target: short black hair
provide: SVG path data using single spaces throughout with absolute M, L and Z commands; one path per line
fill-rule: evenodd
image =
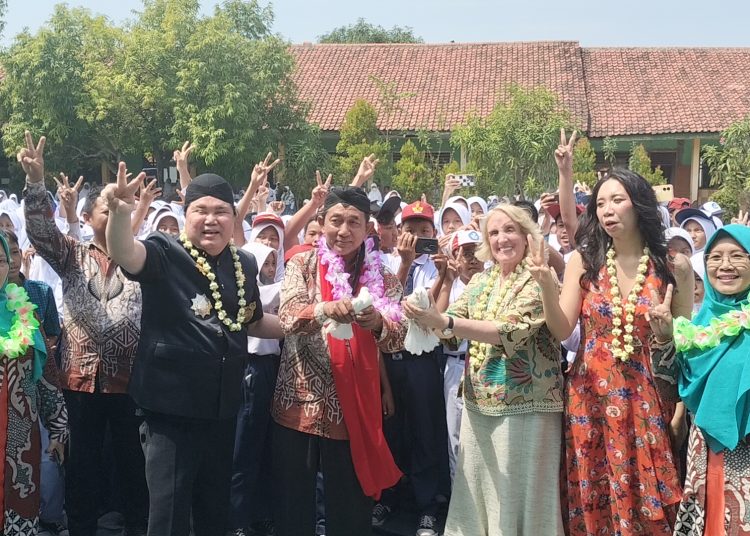
M 533 203 L 527 200 L 516 200 L 512 202 L 512 205 L 524 209 L 529 213 L 531 217 L 534 222 L 538 222 L 539 215 L 538 211 Z
M 86 214 L 90 217 L 94 208 L 97 199 L 101 196 L 104 186 L 100 184 L 93 184 L 90 188 L 84 202 L 82 209 L 82 213 Z

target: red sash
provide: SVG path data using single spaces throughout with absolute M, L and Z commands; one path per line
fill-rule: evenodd
M 348 341 L 337 339 L 328 334 L 327 340 L 330 354 L 331 366 L 336 389 L 349 437 L 351 453 L 355 471 L 364 494 L 378 500 L 382 490 L 393 486 L 398 482 L 402 475 L 395 463 L 383 433 L 378 350 L 372 333 L 356 324 L 352 324 L 354 336 Z M 320 278 L 321 296 L 324 302 L 333 300 L 331 284 L 326 280 L 327 268 L 319 262 L 318 266 Z

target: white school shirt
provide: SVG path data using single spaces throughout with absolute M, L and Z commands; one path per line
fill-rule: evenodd
M 429 291 L 438 277 L 438 271 L 433 261 L 426 253 L 416 258 L 414 262 L 417 266 L 414 271 L 413 278 L 413 289 L 423 287 Z M 388 266 L 394 274 L 398 274 L 398 271 L 401 265 L 401 259 L 399 255 L 389 261 L 390 266 Z

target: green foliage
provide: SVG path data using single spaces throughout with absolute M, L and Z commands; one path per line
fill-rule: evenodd
M 555 95 L 545 88 L 526 89 L 513 85 L 508 90 L 508 99 L 499 101 L 488 117 L 484 119 L 476 115 L 469 116 L 465 124 L 453 130 L 451 141 L 454 147 L 464 147 L 468 152 L 470 168 L 475 170 L 478 175 L 478 195 L 514 195 L 531 196 L 536 195 L 556 181 L 557 174 L 554 159 L 554 151 L 559 143 L 560 128 L 569 128 L 571 123 L 570 115 L 561 105 Z
M 606 161 L 610 168 L 614 167 L 616 163 L 617 141 L 613 138 L 609 137 L 605 137 L 603 140 L 602 149 L 605 162 Z
M 48 136 L 46 158 L 49 171 L 63 169 L 73 175 L 81 168 L 98 168 L 103 161 L 114 171 L 118 159 L 151 155 L 160 169 L 168 164 L 173 149 L 189 138 L 197 146 L 193 155 L 199 168 L 209 167 L 244 186 L 251 166 L 269 151 L 278 152 L 280 146 L 306 136 L 306 107 L 297 101 L 292 77 L 294 62 L 286 43 L 270 33 L 273 14 L 270 7 L 261 7 L 257 1 L 226 0 L 211 16 L 201 16 L 198 0 L 143 0 L 143 10 L 129 23 L 119 28 L 103 17 L 95 17 L 85 10 L 58 5 L 52 18 L 35 34 L 20 34 L 0 58 L 6 77 L 0 89 L 0 116 L 5 154 L 11 156 L 22 142 L 24 129 Z
M 660 167 L 652 168 L 651 160 L 645 148 L 642 144 L 633 144 L 631 148 L 629 163 L 629 169 L 637 173 L 646 179 L 652 186 L 666 184 L 666 180 Z
M 0 0 L 0 33 L 1 35 L 6 25 L 5 16 L 5 15 L 7 11 L 7 0 Z
M 337 155 L 334 159 L 336 181 L 341 184 L 348 184 L 356 174 L 362 159 L 374 153 L 380 161 L 376 169 L 374 180 L 381 187 L 390 185 L 391 179 L 390 142 L 381 139 L 377 124 L 378 114 L 374 107 L 365 100 L 357 100 L 346 114 L 340 132 L 340 139 L 336 147 Z
M 308 126 L 299 130 L 289 142 L 286 147 L 286 154 L 280 174 L 283 178 L 283 183 L 289 186 L 296 198 L 300 201 L 310 197 L 312 189 L 316 186 L 315 173 L 319 169 L 324 181 L 331 166 L 330 156 L 325 149 L 322 143 L 319 129 L 314 126 Z
M 732 124 L 721 133 L 720 146 L 705 145 L 702 150 L 703 159 L 707 163 L 711 177 L 711 187 L 718 187 L 718 191 L 711 196 L 712 200 L 716 201 L 724 210 L 724 218 L 728 219 L 737 215 L 738 209 L 748 210 L 750 202 L 750 115 Z
M 319 43 L 422 43 L 423 40 L 413 34 L 413 30 L 409 27 L 403 27 L 395 26 L 388 30 L 379 25 L 374 25 L 370 23 L 366 22 L 364 18 L 360 18 L 352 25 L 338 27 L 326 34 L 319 37 Z
M 573 163 L 574 181 L 588 186 L 593 187 L 597 180 L 596 167 L 596 154 L 587 137 L 581 137 L 575 145 Z
M 425 160 L 425 155 L 411 140 L 407 140 L 400 149 L 401 158 L 394 164 L 395 174 L 393 178 L 392 188 L 398 191 L 404 199 L 408 202 L 420 199 L 422 194 L 426 194 L 429 200 L 434 201 L 434 186 L 433 175 Z

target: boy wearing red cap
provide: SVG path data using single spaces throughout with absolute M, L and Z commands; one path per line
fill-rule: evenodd
M 432 352 L 418 356 L 405 351 L 383 355 L 396 405 L 396 414 L 385 423 L 386 438 L 400 469 L 408 475 L 420 514 L 416 536 L 436 536 L 437 524 L 438 496 L 448 497 L 449 490 L 447 432 L 440 349 L 436 348 Z M 434 211 L 432 205 L 419 201 L 406 206 L 401 213 L 402 231 L 397 244 L 398 258 L 394 268 L 404 287 L 405 298 L 420 286 L 431 290 L 438 276 L 438 271 L 432 258 L 425 254 L 417 256 L 415 249 L 417 238 L 435 238 Z M 394 489 L 384 492 L 382 500 L 373 509 L 373 525 L 381 526 L 394 506 Z

